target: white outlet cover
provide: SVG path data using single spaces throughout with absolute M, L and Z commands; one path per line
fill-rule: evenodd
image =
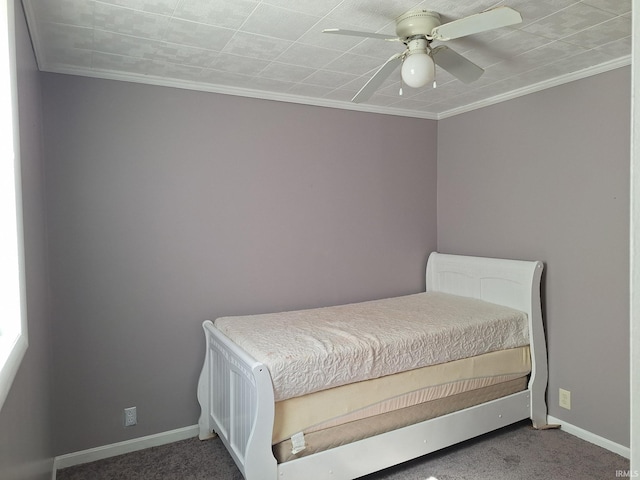
M 124 409 L 124 427 L 136 425 L 137 423 L 137 414 L 136 407 L 129 407 Z
M 560 388 L 559 391 L 559 406 L 566 409 L 570 410 L 571 408 L 571 395 L 570 391 Z

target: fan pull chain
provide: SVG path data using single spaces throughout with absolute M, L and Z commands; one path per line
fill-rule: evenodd
M 432 86 L 434 90 L 437 86 L 436 77 L 436 66 L 434 61 L 433 66 L 433 86 Z
M 400 83 L 399 96 L 402 96 L 403 94 L 403 83 L 402 76 L 400 76 Z

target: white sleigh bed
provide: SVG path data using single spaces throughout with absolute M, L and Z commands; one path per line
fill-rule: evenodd
M 353 305 L 261 316 L 233 317 L 204 322 L 206 355 L 198 386 L 200 440 L 218 434 L 246 480 L 307 479 L 353 479 L 417 457 L 525 419 L 531 419 L 535 428 L 546 427 L 547 357 L 540 301 L 541 263 L 431 253 L 426 268 L 426 293 Z M 357 359 L 357 366 L 337 363 L 338 379 L 314 371 L 314 381 L 303 381 L 305 391 L 287 390 L 287 367 L 304 372 L 307 346 L 326 341 L 315 337 L 299 346 L 303 358 L 297 359 L 276 344 L 289 345 L 287 322 L 306 318 L 310 325 L 319 317 L 330 317 L 328 332 L 338 331 L 317 361 L 331 370 L 332 357 L 339 357 L 341 338 L 374 338 L 364 347 L 370 361 Z M 470 318 L 454 326 L 451 341 L 427 329 L 425 339 L 399 339 L 400 350 L 387 355 L 393 358 L 405 356 L 409 366 L 387 367 L 385 346 L 378 345 L 378 333 L 359 332 L 371 313 L 405 316 L 398 306 L 410 310 L 410 318 L 427 310 L 436 312 L 452 303 L 457 316 Z M 262 351 L 259 346 L 266 321 L 286 326 Z M 493 323 L 479 330 L 468 310 L 488 311 Z M 243 329 L 256 332 L 253 343 L 229 339 Z M 345 325 L 356 329 L 351 333 L 336 329 L 343 311 L 351 315 Z M 501 346 L 478 336 L 482 331 L 497 333 Z M 470 350 L 449 358 L 455 344 L 463 345 Z M 508 315 L 501 321 L 509 330 L 497 330 L 495 315 Z M 402 325 L 390 323 L 395 338 L 401 335 Z M 472 373 L 468 377 L 452 368 L 459 364 Z M 341 378 L 343 369 L 352 373 L 352 384 Z M 342 410 L 338 398 L 354 404 Z M 410 333 L 420 329 L 412 322 L 407 328 Z M 516 360 L 516 366 L 508 367 L 508 358 Z M 448 380 L 446 370 L 453 372 L 454 380 Z M 362 397 L 368 400 L 359 405 L 355 399 Z M 340 440 L 361 430 L 365 433 Z M 358 397 L 353 388 L 363 389 Z M 441 345 L 437 349 L 425 341 Z M 370 399 L 380 395 L 378 403 Z

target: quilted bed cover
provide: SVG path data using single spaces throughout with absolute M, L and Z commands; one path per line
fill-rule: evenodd
M 425 292 L 417 294 L 359 303 L 305 310 L 266 314 L 217 318 L 214 325 L 224 334 L 269 369 L 274 387 L 275 402 L 334 387 L 414 369 L 529 344 L 527 315 L 520 311 L 475 299 L 436 292 Z

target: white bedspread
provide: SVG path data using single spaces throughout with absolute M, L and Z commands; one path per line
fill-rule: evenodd
M 290 312 L 246 316 L 222 317 L 215 321 L 215 326 L 253 357 L 267 366 L 271 375 L 277 401 L 341 385 L 477 355 L 498 350 L 518 347 L 529 344 L 527 315 L 523 312 L 475 299 L 434 292 L 413 295 L 346 305 Z

